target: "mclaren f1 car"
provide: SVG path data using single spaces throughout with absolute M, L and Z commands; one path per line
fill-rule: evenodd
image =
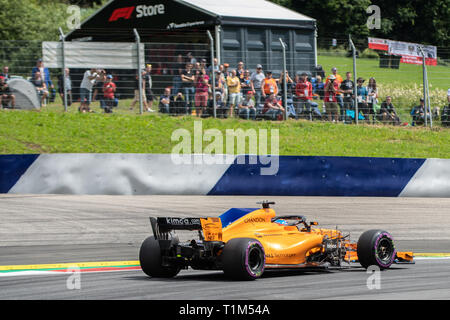
M 176 276 L 181 269 L 191 268 L 197 270 L 222 270 L 229 277 L 241 280 L 253 280 L 261 277 L 266 269 L 315 268 L 343 268 L 353 262 L 358 262 L 363 267 L 375 266 L 382 270 L 387 269 L 394 263 L 413 263 L 413 252 L 397 252 L 391 234 L 382 230 L 371 230 L 364 232 L 356 243 L 350 241 L 349 235 L 335 229 L 320 229 L 317 222 L 308 222 L 304 216 L 298 215 L 276 217 L 275 211 L 270 206 L 273 202 L 262 202 L 263 209 L 231 209 L 218 217 L 194 218 L 150 217 L 153 234 L 142 243 L 139 255 L 141 268 L 148 276 L 168 278 Z M 196 236 L 183 242 L 177 234 L 183 231 L 189 231 Z

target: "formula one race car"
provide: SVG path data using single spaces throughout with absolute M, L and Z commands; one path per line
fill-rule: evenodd
M 349 236 L 337 230 L 316 228 L 317 222 L 307 222 L 305 216 L 284 216 L 276 217 L 276 212 L 269 207 L 274 202 L 262 202 L 263 209 L 231 209 L 217 218 L 188 218 L 150 217 L 154 236 L 147 238 L 142 244 L 139 255 L 141 268 L 148 276 L 167 278 L 176 276 L 180 270 L 190 267 L 197 270 L 223 270 L 226 275 L 232 278 L 242 280 L 253 280 L 259 278 L 266 269 L 313 268 L 343 267 L 343 263 L 359 262 L 365 269 L 373 265 L 381 269 L 387 269 L 394 263 L 413 263 L 413 252 L 396 252 L 392 236 L 387 231 L 377 230 L 370 230 L 363 233 L 356 244 L 349 241 Z M 183 230 L 193 232 L 197 239 L 180 240 L 177 233 Z

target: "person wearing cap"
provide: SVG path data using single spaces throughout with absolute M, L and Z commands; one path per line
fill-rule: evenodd
M 297 118 L 302 114 L 306 112 L 311 116 L 312 106 L 311 104 L 312 100 L 312 85 L 307 79 L 307 73 L 303 72 L 300 77 L 295 89 L 296 97 L 296 114 Z
M 216 104 L 216 116 L 219 118 L 227 118 L 228 116 L 228 109 L 227 109 L 225 104 L 223 101 L 221 92 L 216 92 L 215 96 Z M 211 98 L 208 102 L 207 114 L 202 115 L 202 117 L 210 117 L 214 116 L 214 103 L 212 99 Z
M 262 114 L 271 120 L 278 120 L 283 117 L 284 110 L 285 110 L 281 104 L 281 101 L 277 99 L 276 95 L 272 92 L 267 98 L 265 102 Z
M 15 96 L 16 95 L 12 94 L 11 90 L 5 80 L 5 77 L 1 76 L 0 77 L 0 109 L 2 109 L 3 105 L 8 106 L 10 102 L 11 104 L 11 108 L 13 108 L 14 110 L 15 104 Z
M 327 115 L 330 122 L 332 121 L 335 122 L 339 121 L 339 109 L 338 107 L 336 95 L 339 89 L 339 86 L 334 75 L 328 76 L 329 80 L 326 84 L 324 91 L 325 91 L 324 98 L 325 106 Z
M 400 118 L 399 118 L 395 109 L 392 103 L 392 97 L 387 95 L 386 99 L 381 105 L 380 111 L 378 115 L 376 115 L 376 118 L 382 122 L 383 124 L 387 124 L 387 123 L 395 125 L 400 125 Z
M 247 91 L 246 97 L 242 100 L 242 102 L 239 106 L 239 117 L 246 120 L 251 120 L 249 119 L 255 120 L 256 118 L 256 113 L 255 102 L 253 98 L 253 91 L 249 90 L 251 91 Z
M 357 80 L 357 94 L 358 112 L 362 113 L 366 121 L 369 122 L 370 113 L 368 103 L 368 90 L 366 86 L 364 86 L 365 79 L 361 78 L 360 76 Z M 360 115 L 354 115 L 356 116 L 354 117 L 358 116 Z
M 115 83 L 112 81 L 113 77 L 112 75 L 107 75 L 105 81 L 103 85 L 103 100 L 100 101 L 101 105 L 101 106 L 104 110 L 105 113 L 112 113 L 112 109 L 115 105 L 115 93 L 117 88 Z
M 335 82 L 338 84 L 339 88 L 342 82 L 343 82 L 343 78 L 336 72 L 338 71 L 336 67 L 333 67 L 331 70 L 332 74 L 331 75 L 327 77 L 326 83 L 328 82 L 331 76 L 334 76 L 335 78 Z M 338 89 L 336 96 L 337 102 L 340 108 L 340 116 L 343 117 L 344 113 L 344 100 L 340 90 Z
M 276 81 L 273 77 L 272 71 L 266 71 L 266 76 L 262 83 L 262 96 L 265 100 L 268 95 L 274 94 L 276 97 L 278 93 L 278 86 Z
M 260 110 L 260 106 L 263 102 L 262 101 L 262 83 L 265 78 L 262 65 L 258 64 L 256 67 L 256 71 L 251 75 L 250 79 L 251 85 L 251 89 L 255 97 L 255 101 L 257 110 Z

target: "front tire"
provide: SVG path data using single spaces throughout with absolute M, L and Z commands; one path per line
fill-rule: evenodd
M 265 268 L 265 253 L 262 245 L 257 239 L 243 238 L 236 238 L 227 242 L 223 250 L 222 257 L 223 270 L 226 276 L 236 280 L 254 280 L 261 277 Z
M 153 236 L 149 237 L 142 243 L 139 254 L 140 266 L 144 273 L 151 277 L 162 278 L 173 278 L 179 273 L 180 269 L 179 267 L 170 267 L 162 266 L 162 261 L 161 252 L 160 248 L 159 243 Z
M 378 267 L 382 270 L 390 267 L 394 261 L 396 256 L 396 252 L 392 236 L 388 232 L 381 230 L 370 230 L 363 233 L 360 237 L 357 244 L 357 253 L 360 264 L 366 269 L 370 266 L 374 265 Z

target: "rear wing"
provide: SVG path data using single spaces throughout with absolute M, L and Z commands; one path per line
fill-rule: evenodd
M 162 217 L 150 217 L 150 221 L 154 236 L 156 240 L 171 240 L 171 231 L 176 230 L 203 231 L 204 240 L 209 241 L 222 241 L 222 224 L 220 218 L 196 218 Z

